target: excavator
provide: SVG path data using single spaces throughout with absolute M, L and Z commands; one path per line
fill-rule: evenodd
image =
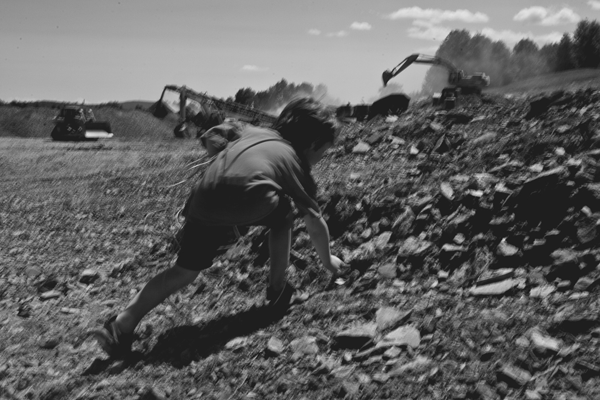
M 241 104 L 222 100 L 205 94 L 196 92 L 186 86 L 166 85 L 163 90 L 159 100 L 151 106 L 150 111 L 158 118 L 163 118 L 170 112 L 177 114 L 179 121 L 174 130 L 174 135 L 179 138 L 190 137 L 190 123 L 194 124 L 198 129 L 196 136 L 199 137 L 203 132 L 220 123 L 226 118 L 230 118 L 255 125 L 271 127 L 276 120 L 275 116 Z M 176 94 L 176 99 L 170 102 L 164 94 Z
M 489 86 L 490 82 L 489 76 L 481 71 L 468 76 L 463 70 L 460 70 L 450 62 L 440 57 L 426 55 L 417 53 L 409 56 L 391 70 L 384 71 L 382 75 L 383 85 L 386 86 L 389 81 L 412 64 L 417 63 L 435 65 L 443 67 L 449 71 L 448 82 L 450 86 L 444 88 L 440 94 L 434 94 L 434 102 L 439 102 L 447 108 L 453 108 L 459 94 L 481 94 L 483 88 Z

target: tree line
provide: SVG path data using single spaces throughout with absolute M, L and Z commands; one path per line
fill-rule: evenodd
M 471 35 L 467 30 L 454 30 L 450 32 L 436 52 L 436 56 L 452 62 L 458 69 L 462 69 L 468 74 L 476 72 L 484 72 L 490 76 L 491 86 L 503 86 L 513 82 L 549 73 L 581 68 L 600 68 L 600 23 L 594 20 L 581 20 L 572 35 L 565 33 L 558 43 L 551 43 L 540 47 L 530 39 L 521 39 L 511 50 L 503 41 L 493 41 L 489 38 L 481 34 Z M 440 67 L 433 67 L 427 72 L 422 91 L 426 94 L 441 90 L 447 84 L 447 71 L 442 71 Z
M 243 88 L 238 90 L 233 98 L 228 98 L 227 101 L 234 101 L 237 103 L 256 108 L 264 111 L 277 113 L 289 102 L 293 99 L 302 96 L 312 97 L 328 103 L 332 102 L 327 93 L 327 87 L 322 84 L 317 85 L 316 87 L 309 83 L 304 82 L 298 85 L 293 83 L 289 83 L 284 79 L 281 80 L 264 91 L 255 91 L 250 88 Z
M 580 68 L 600 68 L 600 25 L 599 21 L 585 19 L 579 22 L 573 34 L 565 33 L 557 43 L 551 43 L 540 47 L 531 39 L 522 39 L 511 49 L 502 41 L 494 41 L 482 34 L 472 34 L 466 30 L 452 30 L 440 46 L 435 55 L 449 61 L 457 67 L 469 74 L 476 72 L 484 72 L 489 75 L 492 87 L 497 87 L 544 74 Z M 327 99 L 326 103 L 340 105 L 340 100 L 329 98 L 325 85 L 320 84 L 315 87 L 309 83 L 294 84 L 282 79 L 264 91 L 255 91 L 250 88 L 239 89 L 235 95 L 227 100 L 260 109 L 264 111 L 276 113 L 292 99 L 299 96 L 309 96 L 319 99 Z M 448 71 L 435 66 L 428 70 L 422 89 L 423 95 L 439 91 L 448 85 Z

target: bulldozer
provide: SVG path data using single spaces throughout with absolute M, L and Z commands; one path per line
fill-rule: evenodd
M 186 86 L 166 85 L 163 90 L 159 100 L 151 106 L 150 110 L 156 118 L 165 118 L 170 113 L 178 114 L 178 123 L 174 130 L 175 137 L 181 138 L 192 137 L 192 125 L 196 126 L 196 137 L 200 137 L 207 130 L 219 124 L 228 118 L 255 125 L 270 127 L 275 123 L 276 117 L 262 111 L 241 104 L 230 102 L 215 98 L 206 94 L 196 92 Z M 176 94 L 174 101 L 168 101 L 166 94 L 170 95 Z
M 440 57 L 432 56 L 417 53 L 411 55 L 406 58 L 391 70 L 384 71 L 382 75 L 383 83 L 385 87 L 389 81 L 400 73 L 413 63 L 436 65 L 446 68 L 449 72 L 448 81 L 449 86 L 443 89 L 441 93 L 434 93 L 434 104 L 441 104 L 447 109 L 451 109 L 456 105 L 456 101 L 460 94 L 474 94 L 481 95 L 482 89 L 490 85 L 490 79 L 488 75 L 482 72 L 478 72 L 468 76 L 464 71 L 459 69 L 450 62 Z
M 89 107 L 86 111 L 83 107 L 77 106 L 64 106 L 53 119 L 55 125 L 51 133 L 51 138 L 56 141 L 94 141 L 100 139 L 108 139 L 114 136 L 109 122 L 100 121 L 96 121 L 93 112 Z

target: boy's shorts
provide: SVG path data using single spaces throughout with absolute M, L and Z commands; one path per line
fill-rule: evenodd
M 224 252 L 221 248 L 231 243 L 236 237 L 236 226 L 221 226 L 207 225 L 199 221 L 190 218 L 186 220 L 183 230 L 183 234 L 176 264 L 185 269 L 195 271 L 200 271 L 209 268 L 212 264 L 215 257 Z M 284 195 L 279 195 L 277 207 L 269 214 L 261 220 L 248 225 L 251 226 L 264 226 L 271 228 L 284 224 L 287 219 L 291 217 L 292 208 L 289 199 Z

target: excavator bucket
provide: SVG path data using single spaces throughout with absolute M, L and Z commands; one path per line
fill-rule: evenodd
M 393 75 L 391 71 L 387 70 L 385 71 L 384 71 L 382 75 L 383 85 L 385 87 L 387 85 L 388 81 L 392 79 L 393 77 Z
M 150 106 L 149 110 L 152 114 L 154 116 L 160 119 L 164 118 L 168 115 L 170 111 L 161 100 L 160 100 Z

